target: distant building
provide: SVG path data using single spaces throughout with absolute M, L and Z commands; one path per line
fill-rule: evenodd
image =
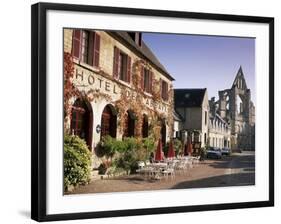
M 182 125 L 181 124 L 182 132 L 183 138 L 186 142 L 187 135 L 193 132 L 192 141 L 195 142 L 199 142 L 201 143 L 200 147 L 205 147 L 207 143 L 208 135 L 209 111 L 209 107 L 207 89 L 203 88 L 204 89 L 174 89 L 174 99 L 175 109 L 178 114 L 183 118 Z
M 174 135 L 173 133 L 173 138 L 176 138 L 181 139 L 182 137 L 181 132 L 183 128 L 182 126 L 184 119 L 180 116 L 182 115 L 178 114 L 174 109 L 173 113 L 174 123 L 173 131 Z
M 212 107 L 220 116 L 223 119 L 228 123 L 231 129 L 231 148 L 237 148 L 245 150 L 255 150 L 255 107 L 251 99 L 251 90 L 247 86 L 243 71 L 241 66 L 240 66 L 231 88 L 219 91 L 219 100 L 215 102 L 214 100 Z
M 231 131 L 229 126 L 227 122 L 223 119 L 215 112 L 210 109 L 209 122 L 209 130 L 208 145 L 212 147 L 225 148 L 230 148 L 230 135 L 231 135 L 230 131 Z M 209 102 L 211 108 L 212 101 L 212 99 L 211 102 Z

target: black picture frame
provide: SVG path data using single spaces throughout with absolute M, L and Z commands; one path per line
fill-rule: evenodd
M 37 221 L 44 221 L 67 220 L 108 217 L 141 215 L 200 211 L 245 208 L 263 207 L 274 206 L 274 18 L 268 17 L 261 17 L 233 15 L 187 12 L 179 11 L 169 11 L 145 9 L 110 7 L 67 4 L 44 3 L 32 4 L 32 12 L 31 21 L 32 29 L 31 34 L 32 38 L 31 51 L 32 70 L 31 93 L 32 99 L 31 112 L 31 124 L 32 130 L 31 137 L 32 149 L 31 162 L 31 173 L 32 177 L 31 184 L 31 218 Z M 190 206 L 165 207 L 138 209 L 106 211 L 48 215 L 46 211 L 46 146 L 47 142 L 46 137 L 47 120 L 46 103 L 46 34 L 46 14 L 48 10 L 57 10 L 81 12 L 95 12 L 117 14 L 162 17 L 199 19 L 209 20 L 260 23 L 269 25 L 269 109 L 269 144 L 268 148 L 269 152 L 269 200 L 265 201 L 234 203 L 214 204 Z

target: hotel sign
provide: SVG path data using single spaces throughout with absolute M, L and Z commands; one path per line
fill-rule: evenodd
M 119 86 L 120 84 L 107 78 L 100 75 L 79 67 L 76 67 L 76 69 L 74 79 L 74 83 L 77 88 L 82 91 L 86 92 L 92 89 L 98 90 L 102 93 L 109 94 L 112 98 L 115 101 L 119 99 L 121 95 L 121 89 Z M 143 98 L 143 102 L 148 108 L 152 109 L 156 108 L 157 111 L 162 112 L 164 113 L 168 111 L 168 106 L 165 104 L 161 102 L 157 102 L 148 96 L 149 97 L 141 97 Z M 127 84 L 123 84 L 123 86 L 127 86 L 126 90 L 126 96 L 132 100 L 136 100 L 137 96 L 137 92 L 131 89 L 129 85 Z

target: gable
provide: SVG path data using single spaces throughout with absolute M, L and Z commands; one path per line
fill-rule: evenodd
M 237 73 L 233 83 L 232 88 L 236 86 L 239 89 L 247 90 L 245 89 L 247 89 L 247 85 L 245 79 L 243 71 L 241 65 Z

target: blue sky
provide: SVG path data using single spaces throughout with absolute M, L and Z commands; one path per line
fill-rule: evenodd
M 251 90 L 252 100 L 255 104 L 255 39 L 251 38 L 228 37 L 172 34 L 143 33 L 143 39 L 155 54 L 167 70 L 175 79 L 174 83 L 174 88 L 207 88 L 208 90 L 209 99 L 214 95 L 218 100 L 218 90 L 226 89 L 231 87 L 238 70 L 241 64 L 247 84 L 247 85 Z

